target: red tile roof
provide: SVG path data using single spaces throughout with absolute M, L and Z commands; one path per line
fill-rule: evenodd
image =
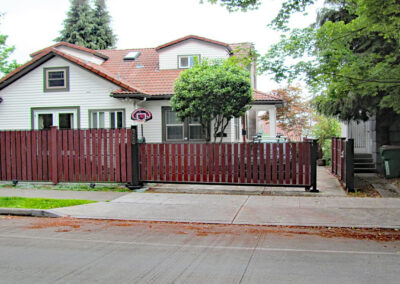
M 188 39 L 192 38 L 209 42 L 215 44 L 223 45 L 238 54 L 247 53 L 253 46 L 249 43 L 245 43 L 227 44 L 205 38 L 194 36 L 188 36 L 154 48 L 131 49 L 119 50 L 100 50 L 96 51 L 75 45 L 63 42 L 58 43 L 54 45 L 31 54 L 33 59 L 1 79 L 0 84 L 17 74 L 24 69 L 47 55 L 52 54 L 60 56 L 112 82 L 120 87 L 112 93 L 114 94 L 125 95 L 132 94 L 139 94 L 147 96 L 169 96 L 174 94 L 174 83 L 183 69 L 173 69 L 159 70 L 159 55 L 157 50 Z M 90 53 L 106 59 L 101 65 L 96 64 L 80 59 L 55 48 L 59 46 L 66 46 Z M 280 99 L 268 94 L 256 90 L 254 94 L 255 101 L 280 101 Z M 134 60 L 123 60 L 127 53 L 137 51 L 141 54 Z
M 282 101 L 282 99 L 276 96 L 269 93 L 262 92 L 258 90 L 254 90 L 254 100 L 257 101 Z
M 77 45 L 65 42 L 58 42 L 58 43 L 30 54 L 31 57 L 34 57 L 42 53 L 46 52 L 52 48 L 55 48 L 59 46 L 64 46 L 76 49 L 82 51 L 90 53 L 104 59 L 108 59 L 108 57 L 101 53 L 100 53 L 96 50 L 91 49 L 87 48 Z
M 190 39 L 194 39 L 210 43 L 222 46 L 226 48 L 230 51 L 231 51 L 230 45 L 229 44 L 217 41 L 202 37 L 194 35 L 190 35 L 183 37 L 156 47 L 156 50 L 160 50 L 161 49 Z

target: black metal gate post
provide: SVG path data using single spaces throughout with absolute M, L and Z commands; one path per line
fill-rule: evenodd
M 346 188 L 348 192 L 354 192 L 354 163 L 353 165 L 354 157 L 354 139 L 348 139 L 346 143 L 345 152 L 345 171 L 346 169 L 345 176 L 345 180 Z
M 140 177 L 139 158 L 139 152 L 138 135 L 138 131 L 137 126 L 131 126 L 131 132 L 132 130 L 131 137 L 131 152 L 132 158 L 131 156 L 132 164 L 132 180 L 127 186 L 130 190 L 138 189 L 142 188 L 142 184 L 139 178 Z
M 311 145 L 310 157 L 311 167 L 311 188 L 310 192 L 319 192 L 319 190 L 317 188 L 317 168 L 318 148 L 318 144 L 316 139 L 313 139 Z

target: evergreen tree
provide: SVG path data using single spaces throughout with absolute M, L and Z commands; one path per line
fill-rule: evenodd
M 6 42 L 8 37 L 9 36 L 0 34 L 0 78 L 14 70 L 16 68 L 20 66 L 15 60 L 10 60 L 9 58 L 15 49 L 15 47 L 13 46 L 8 46 Z M 0 12 L 0 17 L 2 17 L 2 15 Z
M 116 39 L 116 37 L 113 32 L 110 26 L 110 17 L 106 8 L 105 0 L 95 0 L 94 18 L 95 22 L 94 31 L 97 49 L 105 49 L 114 47 Z
M 71 7 L 67 14 L 67 17 L 64 22 L 64 29 L 60 32 L 60 36 L 55 40 L 59 41 L 63 41 L 89 48 L 94 49 L 105 49 L 113 46 L 114 44 L 115 38 L 110 27 L 109 26 L 110 18 L 105 8 L 105 0 L 96 0 L 95 4 L 96 8 L 92 9 L 88 0 L 71 0 Z

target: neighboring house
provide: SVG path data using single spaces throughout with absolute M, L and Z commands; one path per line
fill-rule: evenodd
M 342 137 L 350 138 L 354 138 L 355 164 L 355 172 L 376 172 L 383 173 L 383 169 L 382 160 L 380 156 L 379 150 L 382 145 L 400 145 L 400 115 L 388 118 L 384 117 L 371 117 L 368 121 L 362 122 L 364 121 L 355 122 L 357 121 L 352 121 L 342 124 Z
M 192 35 L 152 48 L 117 50 L 93 50 L 62 42 L 31 54 L 32 60 L 12 72 L 0 80 L 0 96 L 3 100 L 0 104 L 0 129 L 46 129 L 54 125 L 61 129 L 94 128 L 128 128 L 137 123 L 131 120 L 131 114 L 135 109 L 144 108 L 152 113 L 153 119 L 143 124 L 144 134 L 147 142 L 159 142 L 202 141 L 201 127 L 196 117 L 180 123 L 171 108 L 170 99 L 174 92 L 174 83 L 181 71 L 191 67 L 196 58 L 200 60 L 204 58 L 224 58 L 249 52 L 253 47 L 250 43 L 228 44 Z M 247 113 L 244 119 L 233 119 L 227 129 L 225 142 L 240 141 L 244 120 L 248 140 L 257 133 L 257 111 L 270 111 L 272 129 L 276 129 L 276 107 L 284 103 L 279 99 L 255 90 L 253 106 Z M 250 68 L 253 87 L 256 90 L 256 71 L 254 62 Z M 275 135 L 277 130 L 273 130 L 271 135 Z

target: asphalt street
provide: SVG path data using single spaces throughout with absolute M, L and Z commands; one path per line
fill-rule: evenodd
M 116 221 L 10 217 L 0 216 L 0 283 L 176 283 L 399 283 L 400 249 L 400 241 L 379 241 L 350 237 L 345 234 L 330 234 L 327 228 L 324 233 L 316 229 L 305 229 L 234 225 L 201 225 L 151 222 L 136 222 Z

